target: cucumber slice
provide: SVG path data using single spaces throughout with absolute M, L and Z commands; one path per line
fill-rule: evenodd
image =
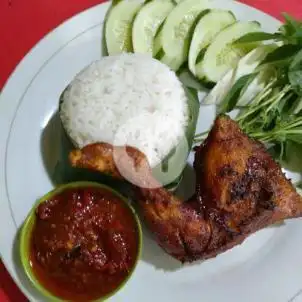
M 197 59 L 200 53 L 207 47 L 208 47 L 218 33 L 228 26 L 236 22 L 236 19 L 232 12 L 219 9 L 212 9 L 209 13 L 202 17 L 196 26 L 192 39 L 190 46 L 189 55 L 189 68 L 192 73 L 198 77 L 196 73 L 195 67 Z
M 145 5 L 139 12 L 135 18 L 133 25 L 132 34 L 132 40 L 134 52 L 143 53 L 148 53 L 153 54 L 153 41 L 156 34 L 161 25 L 164 21 L 169 13 L 171 12 L 175 5 L 170 1 L 165 1 L 153 0 Z
M 208 105 L 211 104 L 219 104 L 223 100 L 237 80 L 243 76 L 253 73 L 261 62 L 266 56 L 270 52 L 277 46 L 271 45 L 262 45 L 251 51 L 246 55 L 238 61 L 236 68 L 229 70 L 223 77 L 215 86 L 205 99 L 203 103 Z M 238 105 L 243 105 L 243 100 L 237 104 Z M 245 95 L 244 98 L 245 99 L 249 96 Z
M 156 41 L 154 43 L 160 44 L 164 54 L 161 60 L 164 64 L 165 63 L 174 70 L 178 70 L 178 69 L 187 59 L 191 36 L 192 28 L 195 24 L 196 20 L 202 11 L 210 7 L 210 0 L 184 0 L 177 5 L 171 12 L 168 16 L 163 26 L 162 31 L 159 35 L 160 42 Z
M 203 60 L 196 66 L 196 74 L 203 78 L 207 81 L 216 83 L 226 74 L 228 70 L 235 68 L 239 60 L 246 54 L 254 48 L 260 44 L 258 43 L 250 43 L 245 45 L 237 46 L 232 44 L 235 40 L 248 33 L 253 32 L 260 31 L 260 24 L 255 21 L 251 21 L 247 22 L 238 22 L 228 27 L 219 33 L 207 49 L 204 56 Z
M 106 23 L 105 34 L 107 50 L 109 55 L 119 54 L 123 52 L 133 52 L 132 41 L 132 25 L 135 17 L 137 13 L 143 4 L 138 1 L 122 1 L 117 4 L 111 8 Z

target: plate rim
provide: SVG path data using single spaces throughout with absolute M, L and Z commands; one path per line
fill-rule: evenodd
M 10 96 L 10 93 L 16 83 L 23 88 L 16 89 L 15 94 L 20 95 L 16 99 L 14 108 L 12 120 L 8 118 L 0 119 L 0 129 L 3 124 L 6 124 L 7 132 L 0 131 L 0 141 L 4 143 L 0 149 L 0 162 L 4 162 L 6 165 L 6 150 L 9 137 L 10 128 L 13 122 L 15 114 L 20 103 L 27 90 L 45 64 L 71 41 L 89 29 L 88 27 L 74 35 L 76 23 L 81 27 L 81 19 L 88 18 L 91 13 L 97 11 L 106 12 L 111 1 L 104 0 L 103 2 L 84 10 L 79 13 L 72 16 L 54 28 L 38 41 L 25 55 L 16 66 L 4 84 L 2 89 L 0 91 L 0 110 L 9 109 L 8 100 L 4 100 Z M 14 263 L 9 264 L 10 260 L 6 260 L 6 258 L 1 256 L 3 254 L 0 249 L 0 253 L 1 260 L 7 271 L 20 290 L 28 299 L 32 296 L 24 284 L 24 280 L 18 277 Z M 281 21 L 260 10 L 240 2 L 229 0 L 213 0 L 213 2 L 222 3 L 227 1 L 232 2 L 242 7 L 246 10 L 253 10 L 272 21 L 278 26 L 282 25 Z M 58 34 L 63 33 L 68 31 L 67 27 L 72 27 L 68 34 L 72 36 L 69 40 L 65 39 L 66 43 L 52 42 L 53 38 Z M 0 176 L 0 186 L 5 188 L 5 194 L 2 189 L 0 192 L 0 196 L 7 195 L 6 184 L 6 169 L 2 169 Z M 298 297 L 302 294 L 302 289 L 293 295 L 289 302 L 293 302 Z M 54 50 L 48 49 L 49 55 L 45 55 L 44 53 L 49 43 L 53 46 Z M 21 70 L 31 70 L 30 75 L 24 76 L 24 71 Z M 28 68 L 31 62 L 32 63 L 36 64 L 38 68 Z M 14 224 L 16 235 L 18 232 L 18 227 Z M 99 23 L 102 24 L 102 17 L 99 18 Z M 39 56 L 39 60 L 35 59 Z M 38 65 L 37 61 L 41 61 Z M 90 26 L 91 28 L 95 26 Z

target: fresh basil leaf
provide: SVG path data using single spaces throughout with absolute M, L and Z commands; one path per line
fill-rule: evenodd
M 302 68 L 302 48 L 295 56 L 290 66 L 290 70 L 301 70 Z
M 186 93 L 189 112 L 189 118 L 184 137 L 181 137 L 176 147 L 171 150 L 165 157 L 162 161 L 163 165 L 160 163 L 152 169 L 153 176 L 159 180 L 162 184 L 168 184 L 175 180 L 182 172 L 185 167 L 186 162 L 189 150 L 191 150 L 193 143 L 194 135 L 196 130 L 196 126 L 198 118 L 200 105 L 198 98 L 198 93 L 196 89 L 194 89 L 183 87 Z
M 118 4 L 118 3 L 122 1 L 123 0 L 112 0 L 112 6 L 114 6 Z
M 297 134 L 287 135 L 287 139 L 297 143 L 302 144 L 302 132 L 301 134 Z
M 302 22 L 296 20 L 292 17 L 285 13 L 284 15 L 285 21 L 284 25 L 280 27 L 280 33 L 282 34 L 284 42 L 290 44 L 298 45 L 302 46 Z
M 300 30 L 295 33 L 292 37 L 297 40 L 297 44 L 300 44 L 301 46 L 302 42 L 302 27 Z
M 250 74 L 240 77 L 235 83 L 230 90 L 221 103 L 221 104 L 218 109 L 220 113 L 227 113 L 233 110 L 235 107 L 239 99 L 240 93 L 247 83 L 249 81 L 257 75 L 256 73 L 254 74 Z
M 290 83 L 295 91 L 299 96 L 302 96 L 302 50 L 300 50 L 296 55 L 293 60 L 290 66 L 288 76 Z
M 300 30 L 301 28 L 301 22 L 300 22 L 296 20 L 292 17 L 286 13 L 284 13 L 282 14 L 286 22 L 285 23 L 292 32 L 292 33 L 296 33 L 295 32 Z
M 187 67 L 186 65 L 185 67 L 181 68 L 178 73 L 177 73 L 180 80 L 183 84 L 185 87 L 190 88 L 196 89 L 199 91 L 203 91 L 207 92 L 208 90 L 195 76 L 191 73 Z
M 165 53 L 163 49 L 161 48 L 157 54 L 155 55 L 155 59 L 160 60 L 164 57 Z
M 184 172 L 171 183 L 166 186 L 165 185 L 165 189 L 169 191 L 170 192 L 174 192 L 176 190 L 183 178 L 183 176 Z
M 274 145 L 269 146 L 269 148 L 267 150 L 270 155 L 276 160 L 278 161 L 279 155 L 279 146 L 274 144 Z
M 205 49 L 201 50 L 196 59 L 196 64 L 200 63 L 203 59 L 205 55 L 207 48 L 203 48 Z
M 291 92 L 281 99 L 278 105 L 278 109 L 282 117 L 289 117 L 293 116 L 293 120 L 294 119 L 297 117 L 295 115 L 301 111 L 301 102 L 294 93 Z
M 196 89 L 184 87 L 185 90 L 188 98 L 188 105 L 190 113 L 190 115 L 189 124 L 186 130 L 186 136 L 189 144 L 189 148 L 191 148 L 193 143 L 194 136 L 196 131 L 196 127 L 198 119 L 200 107 L 200 104 L 198 96 L 198 92 Z
M 277 123 L 279 115 L 277 108 L 272 108 L 267 114 L 263 115 L 263 130 L 266 131 L 273 131 Z
M 253 32 L 245 35 L 238 39 L 233 42 L 234 45 L 251 43 L 263 41 L 272 40 L 277 40 L 281 39 L 282 35 L 279 33 L 274 33 L 274 34 L 263 32 Z
M 287 62 L 288 64 L 288 59 L 291 60 L 297 53 L 300 49 L 300 47 L 296 45 L 295 45 L 287 44 L 289 45 L 284 45 L 279 47 L 273 51 L 269 53 L 261 63 L 262 66 L 266 64 L 276 64 L 284 62 L 285 63 Z
M 298 116 L 301 114 L 302 110 L 302 97 L 298 98 L 297 98 L 293 105 L 291 109 L 291 113 Z
M 184 87 L 185 90 L 187 95 L 190 100 L 193 100 L 193 102 L 195 105 L 198 104 L 198 107 L 200 105 L 198 95 L 198 90 L 192 87 Z
M 289 72 L 288 76 L 291 84 L 296 93 L 300 96 L 302 96 L 302 69 L 300 70 L 289 71 Z
M 301 155 L 302 149 L 302 144 L 298 142 L 296 142 L 292 140 L 287 140 L 286 147 L 285 155 L 287 155 L 283 158 L 282 165 L 283 167 L 294 172 L 301 172 L 302 166 L 302 159 Z
M 270 150 L 268 150 L 271 155 L 277 162 L 281 163 L 285 162 L 287 153 L 287 142 L 277 142 L 268 149 Z

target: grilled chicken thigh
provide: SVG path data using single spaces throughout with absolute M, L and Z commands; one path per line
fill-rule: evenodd
M 302 199 L 291 183 L 283 174 L 280 167 L 270 156 L 263 145 L 244 134 L 236 123 L 226 116 L 221 116 L 216 119 L 213 127 L 204 143 L 196 148 L 194 167 L 196 175 L 196 187 L 195 194 L 187 201 L 180 200 L 167 191 L 153 178 L 150 167 L 144 154 L 132 147 L 116 147 L 103 143 L 96 143 L 71 152 L 70 161 L 74 167 L 85 168 L 109 174 L 114 177 L 127 179 L 134 184 L 139 204 L 144 218 L 149 228 L 154 234 L 159 245 L 168 253 L 182 262 L 189 262 L 200 259 L 207 259 L 227 250 L 240 243 L 252 233 L 271 224 L 287 219 L 302 216 Z

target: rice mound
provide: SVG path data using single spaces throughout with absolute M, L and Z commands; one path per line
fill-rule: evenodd
M 79 73 L 72 81 L 63 94 L 60 109 L 61 120 L 66 131 L 75 145 L 81 148 L 89 144 L 97 142 L 105 142 L 116 145 L 129 145 L 137 148 L 146 154 L 152 168 L 159 163 L 185 135 L 185 130 L 188 123 L 188 111 L 187 98 L 181 83 L 174 72 L 160 62 L 146 55 L 138 54 L 122 54 L 115 56 L 109 56 L 94 62 Z

